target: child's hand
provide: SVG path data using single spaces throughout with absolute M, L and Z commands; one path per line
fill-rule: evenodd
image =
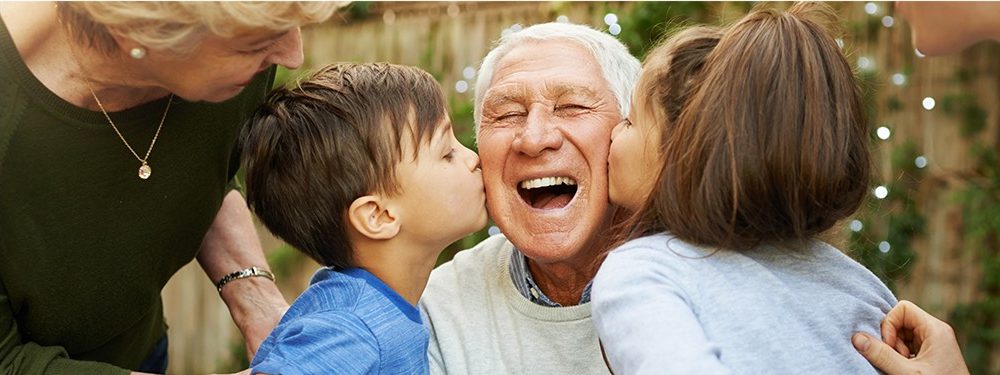
M 881 331 L 884 343 L 864 333 L 857 333 L 853 336 L 852 341 L 857 350 L 876 367 L 889 374 L 969 374 L 953 330 L 948 324 L 927 313 L 909 301 L 900 301 L 887 315 L 882 322 Z

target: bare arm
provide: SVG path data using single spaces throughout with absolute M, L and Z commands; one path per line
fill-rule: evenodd
M 250 212 L 242 195 L 235 189 L 227 194 L 219 211 L 204 239 L 197 259 L 213 284 L 230 272 L 253 266 L 269 269 L 253 224 Z M 272 281 L 263 277 L 249 277 L 226 284 L 220 294 L 226 304 L 235 323 L 245 338 L 248 358 L 252 358 L 260 344 L 268 335 L 288 308 L 288 304 Z
M 887 315 L 882 323 L 881 331 L 884 343 L 866 334 L 856 333 L 852 340 L 857 350 L 876 367 L 890 375 L 901 374 L 970 374 L 963 357 L 953 330 L 947 323 L 936 318 L 909 301 L 900 301 Z

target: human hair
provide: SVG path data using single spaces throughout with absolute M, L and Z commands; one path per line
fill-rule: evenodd
M 114 2 L 92 1 L 59 1 L 57 12 L 76 40 L 109 55 L 119 50 L 111 32 L 125 36 L 150 49 L 171 51 L 184 55 L 192 52 L 206 35 L 212 34 L 225 38 L 230 38 L 249 31 L 283 31 L 302 25 L 327 20 L 342 3 L 338 2 L 276 2 L 270 1 L 238 2 L 216 1 L 121 1 Z
M 347 210 L 355 199 L 368 194 L 396 195 L 403 190 L 397 183 L 395 168 L 404 158 L 402 144 L 406 139 L 412 140 L 415 160 L 421 143 L 429 142 L 436 128 L 446 117 L 445 100 L 437 83 L 431 75 L 415 67 L 378 63 L 360 64 L 344 63 L 324 67 L 302 81 L 287 87 L 275 89 L 248 120 L 241 134 L 242 164 L 245 175 L 246 197 L 251 209 L 271 232 L 325 266 L 348 267 L 353 265 L 353 249 L 348 238 Z
M 622 118 L 628 116 L 631 97 L 640 71 L 640 61 L 630 54 L 626 46 L 610 35 L 582 25 L 552 22 L 533 25 L 524 29 L 502 36 L 491 51 L 485 57 L 480 67 L 475 88 L 474 116 L 477 136 L 481 121 L 482 107 L 485 94 L 491 83 L 498 62 L 517 46 L 530 42 L 565 40 L 578 44 L 592 54 L 600 66 L 604 77 L 617 102 Z
M 650 197 L 635 215 L 633 235 L 644 235 L 666 230 L 686 242 L 719 249 L 744 250 L 763 244 L 810 239 L 856 211 L 865 197 L 870 177 L 871 163 L 867 143 L 867 123 L 856 78 L 827 27 L 836 19 L 830 7 L 821 4 L 799 3 L 784 12 L 758 8 L 734 24 L 723 29 L 715 47 L 707 51 L 674 121 L 665 121 L 661 148 L 663 164 Z M 654 61 L 670 51 L 659 49 L 652 53 Z M 652 95 L 654 100 L 664 101 L 663 95 Z M 668 113 L 678 111 L 670 105 L 665 106 Z M 661 84 L 676 84 L 676 80 L 663 80 Z M 669 94 L 674 88 L 659 91 Z
M 708 55 L 716 47 L 723 32 L 719 27 L 701 26 L 693 26 L 681 29 L 669 37 L 662 39 L 650 50 L 642 64 L 642 73 L 637 81 L 634 100 L 642 110 L 651 111 L 649 118 L 656 123 L 651 126 L 661 126 L 659 146 L 654 150 L 662 157 L 664 152 L 663 148 L 670 136 L 669 128 L 676 123 L 692 92 L 701 78 L 700 74 Z M 619 219 L 610 231 L 611 243 L 617 245 L 637 236 L 654 233 L 664 230 L 657 211 L 649 208 L 650 203 L 648 198 L 641 209 L 631 215 L 619 213 Z M 659 170 L 649 172 L 656 174 L 653 178 L 659 181 Z M 649 152 L 643 149 L 635 152 Z

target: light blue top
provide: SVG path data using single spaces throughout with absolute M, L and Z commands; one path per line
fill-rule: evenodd
M 428 333 L 421 321 L 418 310 L 371 273 L 359 268 L 340 270 L 321 268 L 313 277 L 308 288 L 291 306 L 277 326 L 261 345 L 251 364 L 252 373 L 281 374 L 426 374 L 428 370 L 427 355 Z
M 764 246 L 748 251 L 713 251 L 688 244 L 663 233 L 631 241 L 612 251 L 602 265 L 595 279 L 592 294 L 593 320 L 615 374 L 863 374 L 877 372 L 851 345 L 853 332 L 866 332 L 880 338 L 879 323 L 897 301 L 881 281 L 865 268 L 825 242 L 813 241 L 796 248 Z

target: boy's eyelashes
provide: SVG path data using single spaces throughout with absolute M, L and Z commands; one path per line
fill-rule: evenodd
M 450 148 L 448 153 L 446 155 L 445 153 L 444 159 L 450 161 L 454 158 L 455 149 L 454 148 Z

